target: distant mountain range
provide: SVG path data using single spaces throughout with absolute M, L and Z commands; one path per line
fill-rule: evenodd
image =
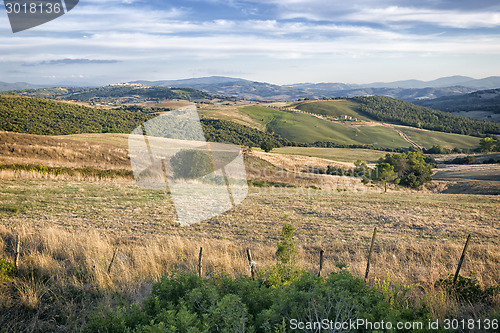
M 2 82 L 0 80 L 0 92 L 13 91 L 15 90 L 32 89 L 42 88 L 44 86 L 34 85 L 29 83 L 23 82 L 10 83 Z
M 217 76 L 179 80 L 147 81 L 142 80 L 132 82 L 152 86 L 163 86 L 192 88 L 205 91 L 210 93 L 253 100 L 270 101 L 289 101 L 301 98 L 317 99 L 333 97 L 371 95 L 387 96 L 410 101 L 424 99 L 432 99 L 444 96 L 467 94 L 482 89 L 500 88 L 500 76 L 494 76 L 482 79 L 475 79 L 464 76 L 452 76 L 430 81 L 411 80 L 391 82 L 381 82 L 366 84 L 322 83 L 301 83 L 289 85 L 278 85 L 236 78 Z
M 465 76 L 451 76 L 429 81 L 409 80 L 390 82 L 378 82 L 366 84 L 328 83 L 300 83 L 288 85 L 280 85 L 223 76 L 206 77 L 177 80 L 145 81 L 141 80 L 129 83 L 140 83 L 148 86 L 160 87 L 190 88 L 204 91 L 214 95 L 220 95 L 250 100 L 267 101 L 292 101 L 305 98 L 318 99 L 344 96 L 348 97 L 372 95 L 387 96 L 412 102 L 434 99 L 444 97 L 468 94 L 479 90 L 500 88 L 500 76 L 493 76 L 481 79 L 476 79 Z M 42 88 L 49 86 L 34 85 L 22 82 L 18 83 L 8 83 L 0 82 L 0 91 L 7 91 Z
M 429 107 L 434 109 L 453 113 L 459 115 L 477 119 L 496 121 L 500 121 L 500 89 L 491 89 L 487 90 L 482 90 L 471 93 L 458 96 L 446 96 L 434 99 L 415 101 L 414 104 Z

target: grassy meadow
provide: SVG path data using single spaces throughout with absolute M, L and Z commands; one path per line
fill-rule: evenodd
M 480 138 L 476 137 L 457 134 L 423 130 L 418 129 L 409 127 L 401 126 L 397 126 L 397 129 L 406 134 L 409 138 L 417 143 L 422 146 L 428 149 L 435 145 L 438 145 L 449 148 L 459 147 L 461 148 L 472 149 L 476 148 L 479 144 Z

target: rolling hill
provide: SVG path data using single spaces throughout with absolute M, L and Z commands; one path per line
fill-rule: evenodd
M 355 102 L 343 100 L 338 101 L 321 101 L 302 104 L 296 107 L 305 109 L 305 113 L 282 110 L 261 106 L 246 106 L 239 109 L 241 113 L 259 122 L 269 131 L 276 133 L 292 142 L 313 145 L 321 147 L 321 142 L 330 142 L 335 144 L 331 146 L 363 146 L 381 149 L 388 149 L 407 148 L 413 144 L 409 141 L 414 141 L 418 146 L 429 148 L 436 144 L 452 148 L 471 149 L 476 148 L 479 142 L 479 138 L 471 136 L 433 131 L 406 126 L 389 124 L 372 121 L 357 110 Z M 366 121 L 351 122 L 347 121 L 332 121 L 315 116 L 314 114 L 332 116 L 348 114 L 361 120 L 366 119 Z
M 395 150 L 412 146 L 429 148 L 436 144 L 451 148 L 472 149 L 478 146 L 479 138 L 464 135 L 430 131 L 402 125 L 398 118 L 393 119 L 395 124 L 377 121 L 379 109 L 374 109 L 373 113 L 367 112 L 367 104 L 358 99 L 343 100 L 313 101 L 296 105 L 296 109 L 286 110 L 256 105 L 249 105 L 241 107 L 219 105 L 221 109 L 227 108 L 227 112 L 212 113 L 208 111 L 203 111 L 201 121 L 208 141 L 229 142 L 241 145 L 259 146 L 261 142 L 268 141 L 277 146 L 356 147 Z M 137 106 L 111 109 L 95 108 L 38 98 L 5 95 L 0 97 L 0 130 L 41 135 L 63 135 L 83 133 L 129 133 L 140 124 L 156 115 L 150 109 Z M 395 100 L 389 103 L 386 98 L 375 99 L 381 105 L 390 109 L 405 102 Z M 424 108 L 416 107 L 408 111 L 414 117 L 421 117 Z M 340 121 L 335 119 L 341 115 L 349 115 L 359 121 Z M 234 122 L 244 118 L 248 119 L 251 127 Z M 495 124 L 490 122 L 476 122 L 480 124 Z M 451 115 L 436 110 L 437 114 Z M 463 121 L 467 118 L 452 116 Z M 476 121 L 469 120 L 473 126 Z
M 458 96 L 448 96 L 427 100 L 416 101 L 415 104 L 416 104 L 451 113 L 477 119 L 495 121 L 500 121 L 500 89 L 491 89 L 489 90 L 483 90 Z
M 48 135 L 59 135 L 83 133 L 129 133 L 137 126 L 152 117 L 150 114 L 119 109 L 104 109 L 87 107 L 78 105 L 38 98 L 23 97 L 11 95 L 0 95 L 0 130 L 31 134 Z
M 86 133 L 129 133 L 144 122 L 156 116 L 147 109 L 139 107 L 110 109 L 95 108 L 38 98 L 23 97 L 11 95 L 0 95 L 0 131 L 5 131 L 30 134 L 45 135 L 66 135 Z M 228 142 L 242 145 L 259 146 L 261 142 L 265 140 L 270 142 L 275 146 L 290 145 L 289 141 L 277 135 L 266 133 L 250 127 L 219 119 L 201 119 L 201 124 L 207 140 L 214 142 Z
M 207 77 L 178 80 L 148 81 L 142 80 L 132 82 L 153 86 L 159 86 L 193 88 L 215 94 L 251 100 L 270 101 L 292 101 L 305 98 L 314 99 L 320 99 L 324 97 L 348 97 L 372 95 L 386 96 L 409 101 L 417 99 L 430 99 L 445 96 L 470 93 L 478 89 L 485 89 L 500 88 L 500 77 L 494 76 L 482 79 L 475 79 L 463 76 L 451 76 L 430 81 L 410 80 L 391 82 L 381 82 L 362 84 L 349 84 L 336 82 L 330 83 L 299 83 L 287 85 L 280 85 L 222 76 Z

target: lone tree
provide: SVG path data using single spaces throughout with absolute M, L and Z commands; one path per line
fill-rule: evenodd
M 213 172 L 211 159 L 208 153 L 198 150 L 188 149 L 190 150 L 181 150 L 170 159 L 170 162 L 173 168 L 175 178 L 193 179 L 201 177 Z
M 270 152 L 274 147 L 272 143 L 270 141 L 266 140 L 265 140 L 261 142 L 260 148 L 266 152 Z
M 432 180 L 432 172 L 433 164 L 426 162 L 424 155 L 420 150 L 416 152 L 390 154 L 386 154 L 386 156 L 379 159 L 377 166 L 379 166 L 384 163 L 390 164 L 392 166 L 398 177 L 401 185 L 417 188 L 423 184 Z M 381 167 L 380 173 L 387 167 Z M 381 180 L 377 177 L 375 177 L 376 180 Z
M 384 192 L 387 192 L 387 182 L 394 182 L 398 180 L 398 174 L 394 171 L 394 167 L 388 163 L 378 163 L 376 169 L 376 174 L 377 180 L 378 180 L 384 184 Z

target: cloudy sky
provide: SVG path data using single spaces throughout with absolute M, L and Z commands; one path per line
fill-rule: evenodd
M 155 80 L 223 75 L 280 84 L 303 82 L 332 82 L 361 83 L 410 79 L 429 80 L 444 76 L 463 75 L 481 78 L 500 74 L 500 2 L 496 0 L 363 0 L 342 1 L 330 0 L 80 0 L 80 4 L 67 14 L 46 24 L 13 35 L 5 10 L 0 7 L 0 81 L 6 82 L 104 84 L 142 79 Z

